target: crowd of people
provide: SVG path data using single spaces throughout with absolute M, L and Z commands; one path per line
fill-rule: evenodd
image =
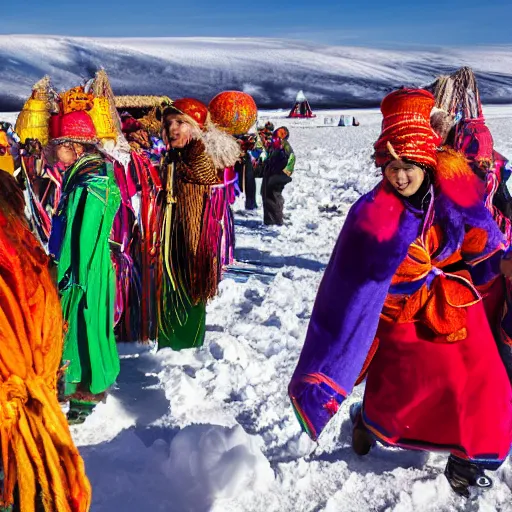
M 262 144 L 257 133 L 246 133 L 256 122 L 257 109 L 250 95 L 227 91 L 224 99 L 244 102 L 245 119 L 239 111 L 226 113 L 237 119 L 236 127 L 213 121 L 214 108 L 194 98 L 171 99 L 162 96 L 152 108 L 128 108 L 116 107 L 116 100 L 105 72 L 100 70 L 89 82 L 58 93 L 47 76 L 36 84 L 14 126 L 4 122 L 0 127 L 0 202 L 2 246 L 0 314 L 0 337 L 5 347 L 1 368 L 2 481 L 0 503 L 8 510 L 80 511 L 89 509 L 91 492 L 82 461 L 70 437 L 68 425 L 83 423 L 117 380 L 120 369 L 117 341 L 156 342 L 158 348 L 168 347 L 177 350 L 202 346 L 205 336 L 207 302 L 215 296 L 225 267 L 234 262 L 234 223 L 232 205 L 240 188 L 246 193 L 246 209 L 256 208 L 255 169 L 269 177 L 265 162 L 272 162 L 287 144 L 288 132 L 272 131 Z M 133 107 L 147 107 L 143 100 L 133 100 Z M 269 194 L 263 190 L 263 201 L 266 205 Z M 275 224 L 283 223 L 278 211 Z M 67 418 L 61 411 L 67 403 Z
M 284 126 L 275 129 L 274 124 L 269 121 L 255 134 L 247 134 L 239 138 L 243 155 L 234 168 L 240 177 L 239 182 L 242 190 L 245 194 L 245 210 L 253 210 L 257 208 L 257 191 L 256 178 L 261 178 L 261 197 L 263 209 L 263 220 L 265 225 L 273 225 L 282 226 L 284 222 L 284 200 L 282 193 L 285 185 L 291 182 L 295 164 L 295 155 L 289 141 L 289 130 Z
M 251 134 L 252 117 L 242 134 L 212 121 L 214 110 L 195 98 L 165 99 L 139 117 L 118 109 L 106 74 L 102 70 L 87 83 L 57 94 L 47 77 L 36 84 L 15 125 L 0 124 L 0 339 L 3 343 L 0 368 L 1 505 L 24 511 L 88 511 L 92 493 L 80 455 L 72 442 L 68 425 L 82 423 L 113 386 L 120 371 L 117 341 L 156 342 L 158 348 L 187 349 L 201 346 L 205 339 L 206 305 L 217 293 L 224 268 L 233 262 L 235 232 L 232 208 L 238 189 L 244 192 L 246 210 L 258 208 L 256 178 L 260 177 L 264 224 L 283 225 L 283 189 L 292 179 L 295 161 L 287 127 L 268 124 Z M 382 132 L 375 145 L 375 165 L 382 171 L 382 182 L 356 202 L 349 213 L 320 286 L 303 350 L 288 390 L 301 427 L 316 440 L 354 386 L 366 380 L 364 401 L 351 406 L 353 451 L 363 457 L 378 443 L 405 448 L 450 452 L 445 473 L 454 491 L 468 497 L 472 487 L 489 487 L 493 482 L 484 470 L 496 470 L 508 456 L 512 440 L 512 374 L 511 283 L 512 200 L 505 185 L 510 172 L 505 158 L 494 150 L 492 137 L 484 121 L 477 85 L 471 70 L 464 68 L 453 75 L 442 77 L 429 90 L 401 88 L 382 100 Z M 69 403 L 66 419 L 60 405 Z

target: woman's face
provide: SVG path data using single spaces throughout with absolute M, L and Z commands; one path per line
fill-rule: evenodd
M 62 163 L 66 167 L 68 167 L 76 162 L 76 161 L 83 153 L 83 146 L 80 144 L 69 142 L 65 142 L 56 146 L 56 156 L 58 161 Z
M 190 142 L 192 133 L 192 126 L 189 124 L 184 116 L 179 114 L 171 114 L 165 117 L 165 122 L 167 141 L 172 148 L 183 148 Z
M 409 197 L 415 194 L 419 189 L 425 178 L 425 173 L 423 169 L 413 164 L 398 160 L 392 160 L 386 167 L 384 172 L 385 176 L 399 194 L 405 197 Z

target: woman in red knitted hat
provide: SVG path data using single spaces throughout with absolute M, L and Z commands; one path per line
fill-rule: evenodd
M 162 257 L 158 343 L 160 348 L 171 347 L 176 350 L 199 346 L 204 342 L 206 303 L 216 294 L 221 275 L 223 240 L 229 227 L 223 224 L 223 206 L 212 202 L 212 188 L 222 185 L 224 168 L 234 166 L 240 155 L 240 147 L 233 137 L 215 128 L 209 121 L 208 108 L 198 100 L 191 98 L 183 98 L 175 101 L 172 106 L 166 107 L 161 114 L 163 138 L 168 150 L 162 166 L 166 201 L 163 216 L 161 253 Z
M 414 449 L 441 450 L 451 453 L 445 472 L 452 489 L 467 497 L 472 486 L 489 487 L 492 482 L 484 473 L 484 469 L 496 469 L 507 458 L 512 440 L 512 389 L 493 334 L 503 331 L 500 325 L 490 325 L 476 284 L 491 284 L 500 277 L 500 269 L 510 273 L 511 262 L 503 259 L 503 237 L 481 200 L 480 183 L 462 156 L 451 150 L 438 150 L 439 138 L 430 125 L 430 113 L 436 100 L 427 91 L 402 89 L 387 96 L 382 103 L 382 133 L 375 145 L 375 164 L 382 170 L 383 179 L 376 188 L 359 199 L 348 215 L 319 289 L 303 350 L 289 388 L 292 403 L 305 430 L 315 440 L 356 384 L 366 378 L 364 402 L 350 408 L 354 426 L 352 444 L 356 454 L 367 455 L 376 440 L 388 445 Z M 480 268 L 480 283 L 474 282 L 468 272 L 460 270 L 459 262 Z

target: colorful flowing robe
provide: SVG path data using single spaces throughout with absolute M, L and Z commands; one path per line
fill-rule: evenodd
M 494 467 L 507 457 L 512 437 L 512 391 L 479 295 L 468 273 L 451 273 L 450 269 L 460 261 L 479 266 L 487 259 L 492 278 L 496 277 L 503 237 L 481 200 L 481 194 L 466 170 L 463 179 L 446 180 L 438 168 L 437 183 L 428 215 L 415 210 L 396 196 L 386 181 L 358 200 L 349 213 L 320 286 L 303 350 L 289 387 L 290 396 L 299 420 L 312 439 L 316 439 L 354 386 L 367 375 L 363 414 L 364 423 L 384 442 L 410 448 L 442 449 Z
M 64 317 L 67 324 L 67 330 L 64 347 L 63 359 L 68 365 L 65 376 L 65 391 L 68 396 L 78 391 L 95 394 L 104 393 L 115 381 L 120 369 L 114 334 L 114 313 L 116 282 L 110 251 L 110 237 L 114 219 L 120 204 L 120 194 L 113 175 L 112 166 L 97 155 L 89 154 L 82 157 L 72 166 L 66 170 L 58 212 L 54 218 L 49 245 L 50 251 L 54 256 L 58 266 L 58 282 Z
M 140 280 L 140 300 L 131 305 L 133 311 L 130 315 L 139 317 L 139 340 L 145 342 L 151 340 L 156 340 L 158 333 L 158 291 L 160 251 L 160 228 L 162 201 L 162 182 L 158 171 L 151 160 L 145 153 L 133 151 L 131 155 L 130 168 L 130 174 L 136 184 L 136 189 L 129 191 L 133 202 L 138 201 L 137 232 L 135 236 L 133 253 L 136 267 Z
M 487 208 L 505 237 L 506 247 L 510 247 L 512 242 L 512 198 L 508 190 L 506 183 L 510 176 L 509 164 L 506 158 L 494 150 L 493 138 L 481 112 L 481 105 L 479 105 L 480 116 L 474 119 L 470 118 L 464 119 L 458 124 L 454 141 L 455 148 L 463 153 L 467 159 L 473 172 L 482 180 L 485 185 L 483 192 L 483 200 Z M 494 333 L 500 341 L 498 345 L 501 355 L 506 365 L 510 380 L 512 383 L 512 341 L 506 332 L 512 332 L 512 321 L 508 318 L 511 314 L 512 308 L 512 283 L 503 277 L 501 286 L 508 313 L 504 315 L 504 323 L 507 324 L 507 329 L 500 329 Z M 484 284 L 486 279 L 482 280 L 482 265 L 470 269 L 471 275 L 480 283 Z M 489 301 L 489 294 L 484 294 L 484 302 Z
M 33 226 L 33 230 L 37 235 L 42 244 L 46 248 L 50 237 L 52 225 L 52 218 L 58 207 L 60 200 L 62 185 L 62 174 L 63 170 L 57 166 L 52 167 L 47 165 L 39 156 L 26 154 L 21 157 L 21 165 L 29 198 L 30 220 Z
M 116 293 L 114 323 L 117 341 L 139 341 L 141 337 L 141 311 L 140 307 L 142 294 L 140 270 L 136 264 L 139 247 L 137 244 L 138 230 L 136 213 L 131 200 L 135 186 L 132 181 L 131 176 L 123 164 L 114 160 L 113 165 L 115 180 L 120 192 L 121 203 L 114 220 L 111 236 L 111 254 L 116 274 Z
M 162 258 L 158 342 L 160 348 L 169 346 L 176 350 L 198 346 L 203 343 L 205 332 L 206 302 L 216 294 L 221 274 L 222 250 L 222 220 L 225 210 L 222 201 L 212 201 L 212 186 L 220 185 L 222 181 L 210 157 L 206 154 L 204 146 L 201 141 L 193 141 L 186 149 L 169 152 L 164 167 L 167 171 L 165 179 L 165 204 L 162 210 L 162 223 L 161 252 Z
M 86 476 L 83 461 L 71 437 L 66 419 L 60 408 L 57 398 L 57 375 L 60 365 L 63 342 L 63 321 L 58 294 L 49 270 L 49 259 L 30 231 L 24 217 L 24 197 L 11 176 L 0 170 L 0 346 L 0 412 L 1 466 L 3 470 L 3 483 L 0 495 L 0 507 L 12 505 L 14 498 L 14 488 L 18 486 L 20 510 L 31 512 L 35 510 L 37 488 L 41 491 L 45 512 L 85 512 L 90 509 L 91 488 Z
M 224 170 L 224 182 L 219 185 L 213 185 L 209 200 L 211 207 L 210 212 L 206 212 L 205 217 L 210 219 L 210 223 L 216 223 L 220 225 L 222 235 L 220 249 L 220 256 L 218 266 L 218 281 L 220 279 L 223 269 L 234 262 L 235 237 L 234 216 L 231 206 L 236 200 L 238 176 L 234 167 L 229 167 Z M 212 226 L 208 232 L 215 231 Z
M 131 200 L 135 186 L 132 182 L 130 174 L 120 162 L 110 158 L 114 171 L 115 180 L 121 194 L 121 205 L 114 220 L 111 244 L 111 255 L 116 273 L 116 289 L 115 318 L 116 334 L 119 341 L 137 341 L 141 339 L 141 322 L 140 315 L 141 289 L 140 276 L 135 262 L 137 249 L 135 239 L 137 235 L 136 216 Z M 25 177 L 29 198 L 30 215 L 34 230 L 43 245 L 47 246 L 52 229 L 52 220 L 58 209 L 62 192 L 64 169 L 61 164 L 53 166 L 48 165 L 45 160 L 33 155 L 24 155 L 22 159 L 22 167 Z

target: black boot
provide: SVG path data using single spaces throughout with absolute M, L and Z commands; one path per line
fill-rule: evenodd
M 374 447 L 376 443 L 374 438 L 370 431 L 366 428 L 362 420 L 362 402 L 351 404 L 350 411 L 350 417 L 353 424 L 352 443 L 353 452 L 360 456 L 364 456 L 368 454 L 373 446 Z
M 470 487 L 488 488 L 492 487 L 493 481 L 484 472 L 484 471 L 478 464 L 450 455 L 445 471 L 445 475 L 453 490 L 458 494 L 467 498 L 470 496 Z

